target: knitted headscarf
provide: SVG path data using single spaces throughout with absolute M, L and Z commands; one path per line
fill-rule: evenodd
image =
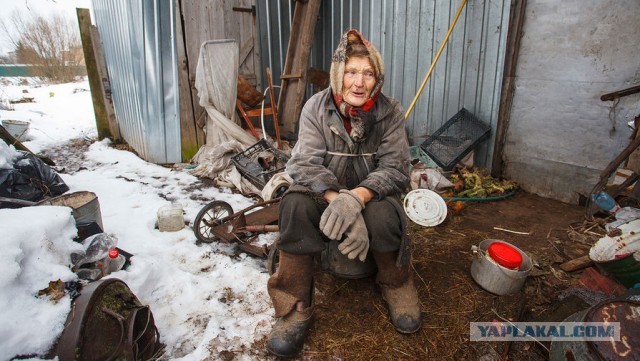
M 365 113 L 371 110 L 382 88 L 384 81 L 384 67 L 381 55 L 375 47 L 371 44 L 355 29 L 351 29 L 344 33 L 333 55 L 330 72 L 330 84 L 332 91 L 334 100 L 341 114 L 346 118 L 351 119 L 351 131 L 350 136 L 355 141 L 361 141 L 365 135 Z M 350 47 L 356 44 L 364 45 L 369 54 L 368 56 L 376 74 L 376 83 L 371 92 L 370 96 L 362 106 L 356 107 L 344 101 L 342 92 L 344 71 L 347 60 L 347 53 Z

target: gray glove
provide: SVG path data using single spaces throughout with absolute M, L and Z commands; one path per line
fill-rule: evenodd
M 363 263 L 365 261 L 369 247 L 369 241 L 368 232 L 362 214 L 358 214 L 358 216 L 354 222 L 347 230 L 345 240 L 338 245 L 339 251 L 350 259 L 354 260 L 357 256 Z
M 335 240 L 340 240 L 347 229 L 355 220 L 358 215 L 360 215 L 365 206 L 361 199 L 355 194 L 348 190 L 342 189 L 339 194 L 328 206 L 322 214 L 319 225 L 320 230 L 329 238 Z

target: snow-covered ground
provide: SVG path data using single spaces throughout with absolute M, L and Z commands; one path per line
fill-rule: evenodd
M 225 200 L 237 211 L 251 205 L 253 200 L 224 189 L 207 187 L 185 170 L 176 170 L 149 163 L 129 152 L 112 148 L 108 141 L 96 141 L 95 122 L 87 79 L 67 84 L 49 85 L 13 78 L 0 78 L 0 118 L 30 121 L 29 140 L 23 143 L 34 152 L 45 154 L 53 149 L 63 151 L 72 147 L 69 142 L 79 138 L 92 143 L 86 150 L 69 152 L 68 162 L 75 165 L 59 173 L 72 192 L 91 191 L 98 196 L 104 231 L 117 237 L 118 247 L 134 255 L 128 268 L 108 276 L 123 280 L 143 303 L 150 305 L 163 342 L 166 346 L 166 360 L 217 360 L 221 351 L 240 360 L 266 358 L 265 352 L 251 346 L 254 342 L 265 337 L 271 327 L 273 315 L 266 289 L 267 273 L 263 259 L 243 254 L 232 258 L 233 247 L 222 244 L 197 244 L 191 227 L 175 232 L 161 232 L 156 228 L 157 210 L 175 200 L 180 203 L 191 226 L 199 210 L 211 200 Z M 62 331 L 72 302 L 68 294 L 55 302 L 46 296 L 38 296 L 38 291 L 47 287 L 51 280 L 73 281 L 77 277 L 69 268 L 71 252 L 82 246 L 71 239 L 77 234 L 70 207 L 38 206 L 18 209 L 0 209 L 0 246 L 0 320 L 0 360 L 9 360 L 17 355 L 30 355 L 36 359 L 48 351 Z M 12 167 L 15 150 L 0 140 L 0 168 Z M 23 97 L 33 97 L 35 102 L 8 105 L 6 100 L 17 100 Z M 277 234 L 265 234 L 262 241 L 271 242 Z M 65 168 L 64 161 L 58 161 L 60 167 Z

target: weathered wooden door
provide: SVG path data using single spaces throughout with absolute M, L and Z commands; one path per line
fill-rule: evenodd
M 204 128 L 206 121 L 206 112 L 198 103 L 198 95 L 194 85 L 200 47 L 203 42 L 211 40 L 233 39 L 238 43 L 240 64 L 239 73 L 253 85 L 257 87 L 260 83 L 260 75 L 259 57 L 256 33 L 256 13 L 254 0 L 179 0 L 176 17 L 179 25 L 178 38 L 184 45 L 182 54 L 178 54 L 180 70 L 181 127 L 183 131 L 183 149 L 190 148 L 192 155 L 205 143 Z

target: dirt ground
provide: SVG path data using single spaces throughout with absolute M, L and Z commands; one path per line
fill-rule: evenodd
M 349 281 L 323 272 L 316 279 L 316 319 L 300 359 L 311 360 L 366 360 L 377 359 L 402 360 L 547 360 L 549 343 L 537 344 L 533 342 L 469 342 L 469 323 L 508 319 L 512 321 L 560 321 L 576 311 L 587 307 L 579 302 L 571 303 L 568 308 L 557 300 L 562 291 L 576 286 L 580 271 L 570 274 L 565 273 L 558 268 L 559 264 L 587 253 L 591 244 L 600 237 L 599 223 L 586 222 L 584 207 L 566 204 L 520 191 L 512 197 L 499 201 L 466 204 L 465 208 L 457 214 L 450 212 L 445 222 L 436 227 L 423 227 L 411 222 L 410 234 L 414 242 L 413 263 L 416 273 L 415 279 L 421 301 L 424 320 L 422 329 L 413 335 L 402 335 L 396 332 L 388 319 L 388 311 L 372 277 Z M 507 296 L 496 296 L 484 290 L 473 281 L 470 271 L 472 260 L 471 247 L 486 239 L 500 239 L 512 243 L 527 253 L 536 265 L 518 294 Z
M 467 202 L 461 211 L 455 213 L 450 207 L 446 221 L 435 227 L 424 227 L 409 221 L 409 232 L 413 242 L 413 266 L 423 314 L 423 325 L 420 331 L 409 336 L 397 333 L 389 321 L 387 308 L 372 277 L 353 280 L 337 277 L 325 272 L 319 272 L 316 278 L 316 303 L 315 322 L 308 337 L 305 349 L 298 359 L 309 360 L 548 360 L 549 343 L 521 342 L 469 342 L 469 323 L 507 319 L 513 321 L 560 321 L 575 312 L 589 307 L 581 298 L 569 297 L 561 301 L 558 296 L 570 289 L 578 287 L 577 281 L 582 272 L 565 273 L 558 268 L 561 263 L 587 254 L 590 246 L 604 234 L 603 225 L 607 219 L 597 217 L 592 221 L 586 221 L 584 207 L 547 199 L 520 190 L 513 196 L 499 201 L 481 202 Z M 535 265 L 521 290 L 514 295 L 496 296 L 482 289 L 471 277 L 472 247 L 487 239 L 500 239 L 511 243 L 528 253 Z M 82 156 L 90 142 L 80 140 L 52 152 L 70 174 L 82 168 Z M 265 350 L 266 338 L 254 344 L 254 349 Z M 214 184 L 202 178 L 203 186 Z M 265 353 L 260 358 L 274 359 Z

